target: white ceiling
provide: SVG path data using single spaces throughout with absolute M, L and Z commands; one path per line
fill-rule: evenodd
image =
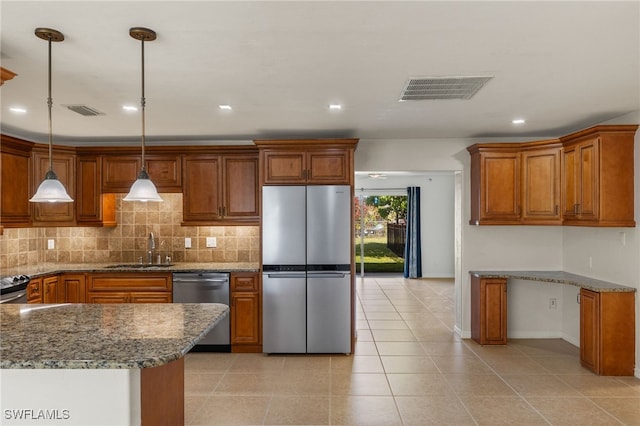
M 139 143 L 140 113 L 125 113 L 121 105 L 140 103 L 140 43 L 128 36 L 129 27 L 142 26 L 156 30 L 158 39 L 146 45 L 146 132 L 150 143 L 246 141 L 255 138 L 344 137 L 375 139 L 558 136 L 640 109 L 640 2 L 483 2 L 378 1 L 374 2 L 166 1 L 66 1 L 1 1 L 1 66 L 19 74 L 1 88 L 2 133 L 39 141 L 47 141 L 47 43 L 33 35 L 36 27 L 52 27 L 64 33 L 66 41 L 53 44 L 53 127 L 56 144 Z M 470 100 L 398 101 L 408 77 L 493 75 L 493 79 Z M 66 104 L 83 104 L 104 112 L 100 117 L 84 117 L 62 107 Z M 29 112 L 19 115 L 8 111 L 11 106 L 24 106 Z M 341 112 L 328 111 L 329 103 L 343 103 Z M 231 104 L 233 112 L 218 111 L 218 104 Z M 523 117 L 527 124 L 515 127 L 510 120 Z

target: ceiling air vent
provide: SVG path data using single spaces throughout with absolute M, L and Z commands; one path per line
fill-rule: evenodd
M 94 116 L 105 115 L 104 113 L 97 110 L 91 107 L 84 105 L 62 105 L 72 111 L 84 116 Z
M 457 99 L 469 99 L 493 77 L 491 76 L 482 76 L 466 77 L 455 76 L 453 77 L 435 77 L 413 78 L 408 80 L 401 96 L 400 100 L 404 101 L 417 100 L 434 100 Z

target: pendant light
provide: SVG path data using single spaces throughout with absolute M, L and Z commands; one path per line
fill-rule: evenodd
M 39 203 L 48 202 L 52 203 L 59 202 L 74 202 L 71 198 L 53 170 L 52 153 L 52 100 L 51 93 L 52 83 L 51 75 L 52 63 L 51 58 L 52 42 L 60 42 L 64 40 L 64 35 L 60 32 L 56 30 L 45 28 L 36 28 L 35 35 L 39 38 L 48 41 L 48 97 L 47 101 L 48 107 L 48 128 L 49 168 L 42 182 L 39 186 L 35 194 L 29 201 Z
M 152 41 L 156 39 L 156 33 L 152 30 L 140 27 L 134 27 L 129 30 L 130 37 L 141 41 L 142 75 L 141 83 L 142 88 L 141 103 L 142 127 L 141 148 L 141 170 L 131 188 L 129 193 L 123 199 L 123 201 L 161 202 L 163 199 L 159 195 L 155 186 L 152 182 L 145 168 L 145 75 L 144 47 L 145 41 Z

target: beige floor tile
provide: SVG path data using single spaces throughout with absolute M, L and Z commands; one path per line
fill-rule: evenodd
M 271 397 L 227 396 L 210 396 L 205 402 L 199 411 L 194 417 L 191 424 L 196 425 L 262 425 L 264 420 Z
M 567 383 L 585 396 L 594 397 L 630 397 L 635 398 L 640 397 L 640 387 L 629 386 L 613 377 L 590 375 L 564 375 L 558 377 L 563 381 Z
M 387 376 L 393 396 L 417 396 L 434 395 L 447 396 L 455 399 L 455 394 L 451 387 L 440 373 L 428 374 L 419 374 L 411 373 L 409 374 L 387 374 Z
M 193 372 L 189 371 L 185 372 L 184 381 L 184 390 L 186 395 L 199 394 L 207 394 L 212 393 L 224 375 L 224 373 Z
M 548 370 L 531 358 L 514 356 L 506 356 L 508 357 L 494 358 L 486 360 L 487 364 L 498 374 L 515 375 L 544 375 L 549 374 Z
M 377 329 L 371 331 L 375 341 L 380 342 L 408 341 L 417 341 L 417 340 L 413 333 L 409 330 L 383 330 Z
M 396 401 L 404 426 L 414 425 L 418 426 L 433 425 L 474 425 L 475 422 L 462 404 L 458 399 L 445 396 L 423 396 L 419 397 L 396 397 Z
M 479 359 L 466 356 L 431 356 L 431 358 L 439 370 L 443 373 L 454 373 L 461 374 L 480 375 L 495 374 L 491 368 L 486 363 Z
M 368 320 L 393 320 L 400 321 L 403 319 L 399 313 L 395 312 L 371 312 L 365 315 Z
M 560 426 L 593 425 L 621 425 L 618 421 L 599 407 L 592 401 L 584 397 L 578 398 L 536 397 L 530 397 L 526 399 L 534 408 L 552 424 Z
M 425 342 L 458 342 L 461 340 L 459 336 L 456 335 L 454 331 L 445 327 L 441 326 L 442 327 L 435 327 L 432 329 L 421 329 L 417 330 L 413 329 L 412 330 L 418 341 Z
M 268 425 L 329 425 L 330 403 L 330 397 L 288 396 L 284 397 L 274 396 L 268 408 L 264 424 Z
M 357 332 L 357 340 L 358 342 L 369 341 L 374 341 L 373 336 L 370 329 L 358 329 Z
M 327 355 L 294 355 L 290 356 L 285 356 L 283 370 L 302 370 L 314 372 L 319 372 L 330 373 L 331 356 Z
M 254 395 L 269 396 L 273 394 L 274 390 L 274 379 L 280 376 L 276 373 L 227 373 L 220 380 L 215 390 L 215 395 L 242 395 L 249 396 Z
M 640 425 L 640 398 L 611 398 L 593 397 L 595 398 L 590 398 L 594 403 L 605 410 L 620 421 L 627 425 Z
M 403 312 L 399 314 L 402 319 L 411 324 L 412 328 L 413 327 L 419 328 L 425 326 L 427 327 L 433 325 L 441 325 L 441 321 L 437 317 L 433 315 L 429 312 Z
M 189 425 L 193 422 L 199 411 L 203 406 L 208 397 L 207 395 L 185 395 L 184 403 L 185 417 L 185 425 Z
M 362 341 L 358 341 L 355 345 L 354 354 L 357 355 L 379 355 L 374 341 L 366 342 Z
M 331 368 L 332 372 L 345 372 L 349 374 L 354 373 L 384 373 L 383 367 L 379 356 L 365 356 L 353 355 L 355 356 L 341 358 L 337 357 L 332 358 Z
M 390 304 L 381 304 L 377 305 L 373 304 L 375 305 L 363 305 L 363 308 L 365 312 L 365 316 L 373 312 L 397 312 L 394 306 Z
M 559 339 L 509 339 L 508 344 L 516 348 L 525 354 L 534 357 L 572 356 L 579 357 L 579 348 L 566 341 Z
M 521 350 L 514 346 L 510 345 L 488 345 L 482 346 L 470 339 L 463 339 L 464 343 L 477 355 L 481 358 L 486 360 L 493 359 L 501 359 L 510 356 L 518 356 L 522 357 L 526 356 Z
M 274 395 L 296 395 L 303 396 L 307 395 L 326 396 L 330 396 L 330 374 L 323 372 L 315 372 L 300 370 L 286 370 L 276 375 L 272 376 L 271 381 L 273 387 Z
M 405 322 L 401 320 L 397 321 L 391 320 L 368 320 L 371 329 L 374 330 L 378 329 L 381 330 L 386 330 L 390 329 L 397 330 L 408 329 L 408 328 Z
M 368 330 L 370 329 L 368 321 L 364 319 L 358 319 L 360 320 L 356 320 L 356 329 L 361 330 Z
M 272 371 L 282 370 L 284 365 L 285 357 L 276 355 L 268 356 L 264 354 L 237 354 L 234 361 L 227 371 L 236 373 L 243 372 Z
M 222 353 L 202 353 L 197 352 L 193 353 L 188 353 L 185 358 L 185 368 L 192 372 L 196 371 L 217 372 L 224 372 L 228 370 L 233 363 L 236 357 L 236 354 Z
M 402 423 L 395 403 L 393 397 L 365 396 L 349 396 L 345 397 L 331 397 L 331 425 L 344 425 L 389 426 L 402 425 Z
M 549 423 L 524 400 L 518 397 L 462 397 L 462 401 L 473 417 L 478 424 L 490 426 L 497 425 L 514 425 L 518 426 L 547 425 Z
M 563 375 L 569 374 L 570 375 L 593 375 L 594 373 L 587 369 L 581 366 L 580 360 L 578 356 L 564 355 L 566 356 L 540 357 L 532 357 L 533 360 L 544 367 L 545 369 L 554 374 Z
M 476 355 L 465 345 L 461 342 L 457 342 L 423 342 L 422 344 L 423 348 L 428 355 L 452 357 L 452 356 L 461 357 L 467 357 L 476 358 Z
M 331 396 L 343 395 L 378 396 L 390 396 L 391 394 L 386 374 L 360 373 L 353 374 L 335 373 L 331 377 Z
M 526 396 L 547 396 L 570 397 L 578 397 L 582 395 L 575 389 L 553 375 L 502 375 L 501 377 L 521 395 Z
M 445 374 L 444 377 L 458 395 L 463 396 L 517 396 L 516 392 L 499 377 L 494 375 L 480 375 L 458 374 Z
M 426 356 L 426 353 L 419 342 L 378 342 L 376 343 L 380 356 L 391 355 L 423 356 Z
M 430 357 L 424 356 L 381 356 L 381 360 L 383 364 L 384 370 L 387 374 L 392 373 L 438 373 L 439 371 Z

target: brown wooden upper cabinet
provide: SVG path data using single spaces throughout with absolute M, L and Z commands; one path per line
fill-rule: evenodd
M 101 156 L 93 154 L 82 155 L 79 151 L 76 157 L 76 224 L 83 226 L 116 226 L 115 215 L 115 195 L 112 193 L 102 193 L 101 187 L 102 177 L 102 165 Z
M 140 153 L 134 154 L 120 155 L 110 154 L 102 156 L 102 192 L 107 193 L 111 192 L 116 193 L 128 193 L 133 183 L 136 179 L 141 169 L 141 158 Z M 147 154 L 145 157 L 145 163 L 146 170 L 159 192 L 180 192 L 182 189 L 182 177 L 180 156 L 171 154 Z
M 259 224 L 258 159 L 257 151 L 240 153 L 196 154 L 191 154 L 183 156 L 183 223 L 190 225 L 227 224 Z
M 634 214 L 634 135 L 638 125 L 601 125 L 557 139 L 525 143 L 507 143 L 477 144 L 467 148 L 471 155 L 471 213 L 470 224 L 479 225 L 566 225 L 635 227 Z
M 477 144 L 467 148 L 471 154 L 471 224 L 511 225 L 516 224 L 540 224 L 553 225 L 561 223 L 560 204 L 560 158 L 561 147 L 558 140 L 521 144 Z
M 31 162 L 31 151 L 34 144 L 7 136 L 2 135 L 0 145 L 0 230 L 4 227 L 26 227 L 31 225 L 31 207 L 29 201 L 30 196 Z M 44 178 L 43 174 L 39 182 Z
M 76 198 L 75 185 L 75 149 L 72 147 L 61 147 L 57 146 L 52 151 L 53 169 L 59 180 L 63 185 L 74 202 L 66 203 L 32 203 L 33 219 L 33 224 L 37 226 L 71 226 L 75 224 L 75 202 Z M 35 194 L 38 187 L 49 169 L 49 161 L 48 146 L 42 145 L 35 145 L 32 152 L 33 166 L 33 172 L 31 182 L 31 195 Z
M 255 140 L 254 142 L 260 149 L 261 184 L 265 185 L 278 184 L 338 184 L 353 185 L 354 176 L 353 167 L 354 150 L 358 142 L 358 139 L 316 139 L 312 140 Z
M 638 125 L 614 125 L 610 126 L 597 126 L 561 138 L 564 146 L 563 159 L 562 187 L 563 191 L 562 206 L 564 224 L 571 225 L 626 227 L 634 227 L 634 136 Z

